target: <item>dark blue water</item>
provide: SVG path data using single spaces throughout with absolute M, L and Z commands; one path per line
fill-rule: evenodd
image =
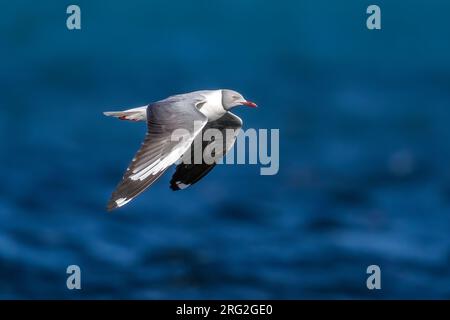
M 367 1 L 205 1 L 77 1 L 82 10 L 82 31 L 67 31 L 65 24 L 67 3 L 21 1 L 3 2 L 0 23 L 0 252 L 0 298 L 262 298 L 450 298 L 450 41 L 449 3 L 444 1 L 377 1 L 382 10 L 382 31 L 368 31 L 365 26 Z M 176 193 L 168 189 L 171 171 L 131 204 L 109 215 L 104 209 L 110 194 L 143 138 L 146 125 L 116 121 L 101 115 L 102 111 L 143 105 L 175 93 L 226 87 L 236 89 L 261 106 L 256 110 L 237 110 L 246 128 L 280 128 L 280 170 L 277 176 L 261 176 L 256 165 L 219 166 L 196 186 Z M 66 266 L 77 263 L 82 271 L 82 291 L 69 291 L 66 287 Z M 382 290 L 370 292 L 366 287 L 366 268 L 373 263 L 381 266 Z

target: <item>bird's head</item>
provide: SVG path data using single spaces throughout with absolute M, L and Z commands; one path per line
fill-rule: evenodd
M 222 103 L 225 109 L 228 110 L 240 105 L 244 105 L 253 108 L 258 106 L 253 102 L 247 100 L 239 93 L 235 91 L 226 89 L 222 89 Z

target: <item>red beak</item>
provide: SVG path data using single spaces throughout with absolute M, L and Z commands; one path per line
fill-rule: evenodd
M 254 108 L 257 107 L 257 104 L 253 102 L 249 101 L 246 101 L 241 104 L 243 105 Z

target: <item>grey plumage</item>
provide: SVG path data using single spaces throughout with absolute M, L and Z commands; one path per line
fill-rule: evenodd
M 175 129 L 185 129 L 195 136 L 194 131 L 194 124 L 199 122 L 204 126 L 207 122 L 207 118 L 194 107 L 197 99 L 188 95 L 173 96 L 169 98 L 149 105 L 147 109 L 147 122 L 148 130 L 144 141 L 112 195 L 107 206 L 107 210 L 112 210 L 118 207 L 122 203 L 116 201 L 127 202 L 137 196 L 153 183 L 164 173 L 168 166 L 159 171 L 154 174 L 147 175 L 143 174 L 144 179 L 139 179 L 133 180 L 132 177 L 148 169 L 148 166 L 158 160 L 168 156 L 181 142 L 175 141 L 171 141 L 171 135 Z M 188 149 L 193 138 L 187 137 L 182 137 L 187 140 L 185 150 L 181 151 L 181 156 L 187 148 Z
M 237 134 L 242 125 L 242 120 L 228 111 L 238 105 L 246 105 L 252 107 L 257 107 L 254 103 L 244 99 L 242 95 L 232 90 L 221 89 L 223 90 L 205 90 L 172 96 L 168 98 L 151 104 L 147 106 L 121 111 L 112 111 L 103 113 L 123 120 L 142 121 L 147 121 L 147 133 L 145 139 L 110 198 L 106 209 L 111 210 L 124 205 L 136 197 L 152 184 L 174 163 L 181 158 L 181 162 L 171 180 L 170 185 L 173 190 L 183 189 L 195 183 L 212 170 L 218 160 L 226 154 L 232 147 L 236 139 Z M 208 129 L 215 129 L 221 132 L 225 140 L 222 145 L 219 141 L 202 141 L 203 133 Z M 202 156 L 205 148 L 214 149 L 213 157 L 207 161 L 202 157 L 199 163 L 193 163 L 196 159 L 192 156 L 191 163 L 186 160 L 196 152 Z M 231 129 L 232 133 L 231 137 L 226 134 L 226 129 Z M 199 143 L 193 143 L 194 139 Z

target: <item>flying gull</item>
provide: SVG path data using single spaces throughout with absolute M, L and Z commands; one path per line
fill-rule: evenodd
M 242 105 L 250 107 L 256 107 L 255 103 L 247 100 L 238 92 L 226 89 L 219 90 L 205 90 L 171 96 L 163 100 L 141 107 L 121 111 L 103 112 L 107 116 L 111 116 L 124 120 L 147 122 L 147 131 L 145 139 L 109 200 L 107 207 L 109 211 L 125 205 L 136 197 L 157 180 L 171 165 L 181 159 L 170 182 L 170 186 L 173 191 L 184 189 L 197 182 L 213 169 L 218 159 L 226 154 L 234 145 L 238 131 L 242 126 L 242 120 L 229 111 L 237 106 Z M 234 135 L 230 141 L 224 141 L 222 147 L 217 149 L 213 162 L 202 159 L 198 162 L 191 159 L 196 151 L 202 151 L 210 144 L 214 143 L 214 140 L 195 143 L 196 139 L 202 139 L 203 133 L 208 129 L 218 129 L 225 137 L 225 130 L 234 130 Z M 173 139 L 174 132 L 179 132 L 177 139 Z

